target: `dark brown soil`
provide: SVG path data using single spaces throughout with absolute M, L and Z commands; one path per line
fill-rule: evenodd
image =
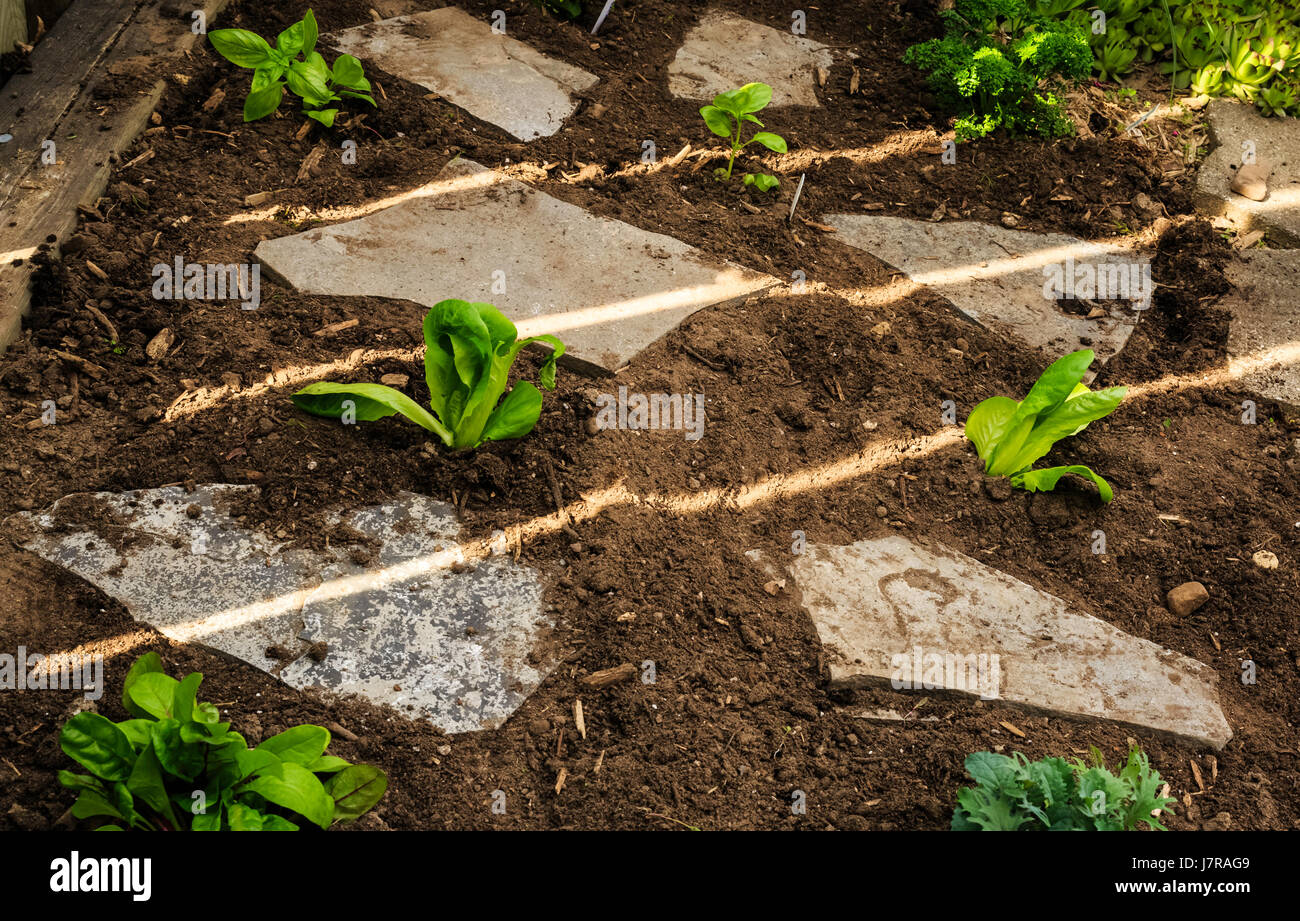
M 391 777 L 390 793 L 364 828 L 946 828 L 966 753 L 993 748 L 1072 757 L 1098 745 L 1113 763 L 1136 739 L 1183 802 L 1170 826 L 1195 829 L 1222 812 L 1233 829 L 1300 828 L 1300 642 L 1296 538 L 1300 515 L 1297 415 L 1261 401 L 1256 425 L 1239 424 L 1244 393 L 1200 376 L 1223 365 L 1227 323 L 1217 306 L 1231 249 L 1190 209 L 1190 170 L 1094 121 L 1097 136 L 1057 143 L 995 139 L 961 149 L 955 167 L 938 164 L 947 125 L 900 53 L 935 30 L 930 3 L 835 3 L 810 12 L 809 34 L 858 53 L 860 94 L 848 96 L 852 65 L 834 67 L 818 109 L 772 112 L 767 124 L 789 139 L 791 153 L 763 161 L 784 180 L 773 198 L 714 182 L 717 152 L 649 173 L 634 167 L 647 137 L 666 158 L 686 144 L 713 149 L 694 107 L 666 94 L 666 66 L 701 5 L 677 0 L 621 1 L 597 40 L 520 2 L 463 2 L 477 14 L 505 7 L 511 33 L 602 78 L 561 133 L 525 145 L 381 71 L 380 107 L 346 130 L 308 129 L 288 104 L 280 117 L 245 126 L 239 115 L 247 77 L 202 47 L 178 70 L 151 129 L 125 157 L 155 150 L 152 160 L 114 172 L 110 192 L 61 258 L 46 257 L 28 333 L 0 362 L 0 513 L 42 507 L 69 493 L 215 481 L 258 484 L 263 501 L 244 510 L 249 523 L 319 542 L 323 510 L 412 490 L 458 503 L 471 537 L 555 513 L 550 470 L 566 506 L 605 490 L 614 504 L 524 542 L 523 557 L 549 575 L 561 665 L 501 730 L 451 737 L 385 708 L 294 691 L 255 669 L 201 647 L 168 642 L 87 584 L 12 548 L 1 553 L 0 649 L 104 651 L 113 690 L 138 654 L 157 649 L 172 672 L 203 671 L 205 693 L 252 740 L 301 722 L 338 723 L 359 738 L 334 742 L 340 755 L 379 764 Z M 389 420 L 356 430 L 301 416 L 286 399 L 295 385 L 258 387 L 272 372 L 346 358 L 356 349 L 413 349 L 423 309 L 409 302 L 304 296 L 263 281 L 262 308 L 152 299 L 150 268 L 157 261 L 246 262 L 259 240 L 296 231 L 310 211 L 367 203 L 429 180 L 455 153 L 504 168 L 550 194 L 783 278 L 805 271 L 810 291 L 701 311 L 616 378 L 634 391 L 707 394 L 707 437 L 690 443 L 678 433 L 588 432 L 592 390 L 608 386 L 564 372 L 531 436 L 461 456 L 426 450 L 421 430 Z M 939 722 L 872 723 L 849 717 L 825 691 L 819 644 L 806 614 L 743 554 L 786 554 L 796 529 L 810 541 L 847 542 L 896 531 L 938 539 L 1128 630 L 1213 665 L 1235 738 L 1218 757 L 1123 726 L 1052 718 L 996 704 L 932 695 L 922 711 Z M 928 454 L 890 446 L 938 433 L 943 400 L 966 412 L 991 394 L 1022 395 L 1051 358 L 1002 340 L 957 315 L 945 301 L 812 225 L 783 220 L 799 173 L 807 173 L 801 216 L 870 207 L 888 214 L 997 221 L 1010 211 L 1026 226 L 1100 239 L 1131 231 L 1159 241 L 1156 303 L 1098 382 L 1139 388 L 1116 412 L 1057 450 L 1107 475 L 1117 499 L 1104 509 L 1083 490 L 1007 497 L 985 480 L 971 446 L 959 441 Z M 17 803 L 50 824 L 70 805 L 53 774 L 67 763 L 56 742 L 69 694 L 0 696 L 0 817 Z M 298 16 L 300 3 L 237 4 L 222 22 L 273 34 Z M 658 679 L 589 690 L 576 679 L 599 668 L 654 661 Z M 1191 578 L 1207 585 L 1211 601 L 1184 619 L 1162 607 L 1165 591 Z M 324 30 L 366 22 L 372 0 L 317 0 Z M 240 394 L 185 414 L 167 410 L 188 390 L 221 389 L 224 375 Z M 719 4 L 783 28 L 787 7 L 755 0 Z M 413 397 L 427 397 L 410 361 L 369 362 L 357 374 L 411 373 Z M 226 223 L 262 191 L 275 191 L 268 219 Z M 918 697 L 874 690 L 856 700 L 909 713 Z M 42 400 L 64 398 L 61 425 L 30 427 Z M 164 327 L 178 343 L 156 364 L 143 348 Z M 329 150 L 315 174 L 297 182 L 298 165 L 319 144 Z M 106 369 L 95 379 L 50 351 L 70 351 Z M 1282 568 L 1263 573 L 1249 559 L 1261 547 L 1278 553 Z M 360 145 L 355 167 L 332 154 L 346 137 Z M 111 320 L 121 344 L 116 352 L 87 303 Z M 330 338 L 311 333 L 349 317 L 361 323 Z M 575 732 L 571 705 L 582 697 L 587 738 Z M 373 4 L 385 15 L 444 4 Z M 791 814 L 791 791 L 807 792 L 808 814 Z M 1109 553 L 1090 553 L 1094 530 L 1105 530 Z M 1258 667 L 1256 685 L 1239 680 L 1245 659 Z M 507 793 L 506 815 L 490 810 L 496 789 Z M 100 709 L 123 719 L 114 690 Z M 226 99 L 207 113 L 202 104 L 221 88 Z M 785 481 L 834 466 L 834 476 Z M 1163 208 L 1139 210 L 1139 192 Z

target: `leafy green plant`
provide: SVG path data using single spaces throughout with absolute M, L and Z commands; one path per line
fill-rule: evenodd
M 1067 84 L 1083 79 L 1091 69 L 1092 53 L 1085 29 L 1070 22 L 1046 18 L 1031 11 L 1025 0 L 956 0 L 954 9 L 941 12 L 945 35 L 907 48 L 903 60 L 926 73 L 940 103 L 959 113 L 954 128 L 958 142 L 983 137 L 1003 127 L 1010 133 L 1055 137 L 1070 134 L 1074 129 L 1059 94 Z
M 1093 746 L 1091 765 L 1077 759 L 1047 758 L 1032 762 L 1018 751 L 1013 757 L 987 752 L 972 753 L 965 760 L 965 769 L 978 785 L 959 789 L 951 826 L 956 831 L 1073 830 L 1136 830 L 1142 823 L 1154 830 L 1167 830 L 1152 813 L 1157 809 L 1172 812 L 1173 798 L 1159 796 L 1162 778 L 1150 765 L 1146 754 L 1136 747 L 1130 751 L 1127 762 L 1113 775 L 1105 766 L 1101 752 Z
M 558 18 L 570 20 L 575 19 L 583 13 L 583 7 L 580 0 L 531 0 L 534 5 L 550 13 Z
M 988 475 L 1010 477 L 1011 485 L 1031 492 L 1053 490 L 1063 475 L 1071 474 L 1088 479 L 1096 484 L 1103 502 L 1110 502 L 1113 497 L 1112 487 L 1102 477 L 1083 465 L 1060 466 L 1033 470 L 1031 465 L 1048 453 L 1057 441 L 1083 431 L 1090 423 L 1111 413 L 1123 399 L 1128 388 L 1120 386 L 1094 392 L 1080 382 L 1095 357 L 1091 350 L 1085 349 L 1063 356 L 1045 370 L 1023 401 L 997 396 L 984 400 L 971 413 L 966 422 L 965 434 L 975 445 Z
M 768 84 L 750 83 L 739 88 L 717 95 L 711 104 L 700 109 L 700 113 L 709 129 L 716 135 L 728 140 L 730 147 L 730 159 L 725 170 L 720 169 L 714 172 L 721 179 L 730 181 L 737 156 L 750 144 L 757 143 L 775 152 L 786 153 L 788 148 L 785 139 L 778 135 L 767 131 L 758 131 L 747 141 L 742 141 L 744 123 L 754 123 L 760 128 L 765 127 L 755 114 L 765 108 L 772 100 L 773 90 Z M 746 173 L 743 182 L 764 192 L 780 184 L 776 176 Z
M 315 415 L 338 419 L 353 411 L 355 421 L 371 421 L 399 414 L 437 435 L 449 449 L 475 448 L 485 441 L 519 438 L 531 431 L 540 416 L 543 395 L 531 382 L 520 381 L 506 394 L 509 372 L 521 348 L 533 342 L 545 342 L 553 347 L 538 376 L 545 389 L 554 390 L 557 360 L 566 348 L 557 337 L 546 335 L 517 340 L 517 329 L 494 305 L 448 299 L 434 305 L 424 317 L 425 369 L 432 414 L 399 390 L 384 385 L 365 383 L 343 384 L 324 382 L 310 385 L 291 396 L 296 406 Z
M 116 724 L 97 712 L 85 711 L 70 718 L 59 735 L 62 751 L 91 773 L 58 772 L 61 785 L 80 792 L 71 812 L 76 819 L 101 819 L 100 830 L 298 830 L 300 820 L 322 827 L 357 819 L 375 805 L 387 789 L 387 777 L 372 765 L 353 765 L 326 752 L 331 736 L 325 728 L 307 724 L 293 727 L 250 749 L 242 736 L 220 720 L 216 706 L 195 699 L 203 674 L 193 672 L 180 681 L 165 674 L 158 654 L 149 652 L 134 662 L 123 684 L 122 703 L 132 718 Z
M 316 48 L 318 29 L 313 12 L 309 9 L 303 19 L 281 32 L 274 47 L 255 33 L 241 29 L 216 30 L 208 34 L 209 40 L 217 52 L 236 65 L 254 71 L 251 87 L 242 109 L 245 122 L 257 121 L 277 110 L 282 101 L 286 87 L 303 100 L 303 113 L 328 127 L 333 125 L 339 110 L 336 104 L 346 97 L 361 99 L 375 105 L 371 92 L 371 87 L 360 61 L 348 54 L 339 55 L 331 69 Z

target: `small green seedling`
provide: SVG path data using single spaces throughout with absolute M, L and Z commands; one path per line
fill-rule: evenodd
M 399 414 L 437 435 L 446 447 L 457 450 L 477 447 L 485 441 L 519 438 L 531 431 L 540 416 L 543 396 L 534 384 L 522 380 L 506 394 L 510 368 L 521 349 L 532 342 L 545 342 L 553 347 L 538 376 L 545 389 L 555 389 L 556 362 L 566 348 L 557 337 L 546 335 L 517 340 L 517 329 L 494 305 L 447 299 L 433 306 L 424 318 L 425 370 L 433 414 L 400 391 L 384 385 L 367 383 L 343 384 L 323 382 L 309 385 L 292 396 L 294 404 L 306 412 L 339 420 L 351 412 L 355 421 L 371 421 Z
M 750 83 L 738 89 L 718 94 L 711 104 L 700 109 L 700 113 L 709 129 L 716 135 L 729 141 L 731 152 L 727 168 L 715 170 L 715 175 L 724 180 L 731 180 L 736 158 L 748 145 L 756 142 L 775 152 L 784 153 L 788 150 L 785 138 L 770 132 L 758 131 L 747 141 L 742 141 L 742 129 L 745 122 L 752 122 L 762 129 L 763 123 L 753 114 L 765 108 L 772 99 L 773 89 L 764 83 Z M 767 174 L 746 173 L 743 183 L 765 192 L 779 185 L 777 177 Z
M 59 737 L 63 752 L 91 773 L 58 772 L 60 784 L 80 793 L 71 811 L 74 818 L 99 820 L 99 830 L 194 831 L 294 831 L 302 820 L 322 828 L 359 818 L 383 798 L 388 778 L 374 765 L 354 765 L 326 752 L 331 734 L 323 727 L 305 724 L 287 729 L 250 749 L 242 736 L 220 720 L 216 706 L 195 699 L 203 674 L 191 673 L 181 682 L 165 674 L 158 653 L 148 653 L 133 663 L 123 684 L 122 704 L 133 717 L 117 724 L 94 711 L 81 711 L 66 722 Z
M 303 113 L 328 127 L 333 125 L 339 110 L 336 105 L 345 97 L 361 99 L 375 106 L 370 84 L 359 61 L 349 54 L 339 55 L 331 69 L 315 48 L 319 30 L 313 12 L 308 10 L 303 19 L 281 32 L 274 47 L 255 33 L 241 29 L 223 29 L 209 33 L 209 38 L 216 51 L 235 65 L 254 70 L 250 92 L 245 100 L 243 113 L 245 122 L 257 121 L 277 110 L 283 98 L 286 87 L 304 101 Z
M 975 752 L 965 759 L 966 772 L 976 780 L 976 786 L 959 789 L 951 826 L 954 831 L 1079 831 L 1131 831 L 1144 824 L 1153 830 L 1167 830 L 1159 821 L 1159 811 L 1172 813 L 1173 799 L 1159 794 L 1163 780 L 1139 747 L 1131 748 L 1127 762 L 1114 774 L 1106 768 L 1100 750 L 1091 748 L 1092 764 L 1052 757 L 1033 762 L 1017 751 L 1013 757 L 989 752 Z
M 1046 369 L 1022 402 L 999 396 L 982 401 L 971 413 L 966 423 L 965 434 L 975 445 L 988 475 L 1010 477 L 1012 486 L 1032 492 L 1053 490 L 1062 476 L 1072 474 L 1089 479 L 1096 484 L 1103 502 L 1111 502 L 1113 490 L 1104 479 L 1083 464 L 1031 470 L 1032 464 L 1048 453 L 1057 441 L 1083 431 L 1089 423 L 1110 414 L 1121 402 L 1128 388 L 1120 386 L 1094 392 L 1080 381 L 1096 356 L 1086 348 L 1061 358 Z

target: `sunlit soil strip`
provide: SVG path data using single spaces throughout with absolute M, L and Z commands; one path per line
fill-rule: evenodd
M 1169 375 L 1146 383 L 1129 386 L 1128 399 L 1138 399 L 1191 389 L 1207 389 L 1232 385 L 1246 377 L 1284 367 L 1300 367 L 1300 342 L 1293 341 L 1280 346 L 1255 352 L 1250 355 L 1230 358 L 1225 366 L 1203 371 L 1180 375 Z

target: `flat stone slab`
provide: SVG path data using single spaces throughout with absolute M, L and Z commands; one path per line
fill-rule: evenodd
M 577 67 L 542 54 L 519 40 L 493 32 L 490 23 L 472 16 L 453 6 L 432 11 L 388 19 L 336 32 L 326 37 L 340 50 L 444 96 L 448 101 L 526 141 L 555 134 L 578 106 L 572 95 L 588 90 L 599 78 Z
M 1264 117 L 1252 106 L 1232 100 L 1216 99 L 1207 104 L 1206 119 L 1216 146 L 1200 166 L 1197 176 L 1197 201 L 1202 210 L 1214 215 L 1226 215 L 1243 233 L 1256 229 L 1268 231 L 1273 242 L 1300 247 L 1300 119 L 1289 117 Z M 1237 167 L 1241 166 L 1247 142 L 1252 146 L 1256 163 L 1271 172 L 1268 182 L 1268 194 L 1264 201 L 1257 202 L 1232 192 L 1230 186 Z
M 897 535 L 841 546 L 809 544 L 790 566 L 790 575 L 824 645 L 833 687 L 848 688 L 886 683 L 899 689 L 942 689 L 1014 703 L 1064 716 L 1101 718 L 1165 733 L 1219 749 L 1233 736 L 1217 700 L 1215 672 L 1204 664 L 1128 634 L 1095 617 L 1070 611 L 1065 602 L 959 553 L 937 545 L 923 546 Z
M 1018 231 L 974 221 L 927 222 L 889 216 L 828 213 L 822 221 L 837 228 L 840 242 L 866 251 L 906 274 L 912 281 L 933 288 L 973 321 L 1057 356 L 1088 346 L 1103 363 L 1120 351 L 1137 323 L 1142 300 L 1128 297 L 1129 306 L 1112 307 L 1110 316 L 1087 320 L 1087 312 L 1073 313 L 1048 294 L 1052 271 L 1075 279 L 1073 291 L 1091 299 L 1119 299 L 1090 297 L 1079 281 L 1089 272 L 1100 277 L 1112 272 L 1124 272 L 1129 281 L 1150 278 L 1148 258 L 1124 247 L 1088 242 L 1065 234 Z M 1139 285 L 1129 284 L 1128 291 L 1137 292 Z
M 498 727 L 543 680 L 551 664 L 529 662 L 536 643 L 551 624 L 544 613 L 539 573 L 499 555 L 467 563 L 451 506 L 412 494 L 346 515 L 345 523 L 372 541 L 373 556 L 362 566 L 348 554 L 354 547 L 333 547 L 324 553 L 292 546 L 233 521 L 234 504 L 257 499 L 258 487 L 217 484 L 187 492 L 181 487 L 68 496 L 42 512 L 22 513 L 9 520 L 24 534 L 23 547 L 87 580 L 127 606 L 132 616 L 176 640 L 212 646 L 278 676 L 291 686 L 352 693 L 426 717 L 449 733 Z M 287 664 L 266 654 L 275 645 L 295 657 Z M 310 654 L 311 644 L 327 644 L 319 661 Z
M 1300 297 L 1300 250 L 1271 250 L 1251 249 L 1241 254 L 1241 261 L 1229 264 L 1226 275 L 1236 288 L 1220 304 L 1231 312 L 1228 344 L 1229 369 L 1243 386 L 1264 396 L 1295 406 L 1300 406 Z
M 695 311 L 778 284 L 777 279 L 708 257 L 676 239 L 591 214 L 473 162 L 460 159 L 448 165 L 434 182 L 411 193 L 402 203 L 359 219 L 260 243 L 254 253 L 269 271 L 305 294 L 362 295 L 404 298 L 429 306 L 447 298 L 492 302 L 517 324 L 521 335 L 556 334 L 566 343 L 569 363 L 598 373 L 616 370 Z
M 826 46 L 784 30 L 775 29 L 723 11 L 711 10 L 687 33 L 684 43 L 669 66 L 669 90 L 675 97 L 709 102 L 717 95 L 752 82 L 763 82 L 773 87 L 772 106 L 818 106 L 815 71 L 817 67 L 829 69 L 834 60 Z M 780 133 L 779 125 L 771 129 Z

